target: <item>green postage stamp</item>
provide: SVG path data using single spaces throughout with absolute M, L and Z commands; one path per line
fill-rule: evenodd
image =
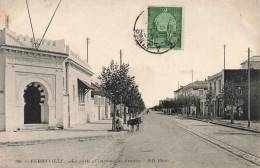
M 182 16 L 183 10 L 182 12 L 182 7 L 148 7 L 148 28 L 147 32 L 148 36 L 147 43 L 147 48 L 150 49 L 181 49 L 182 47 Z

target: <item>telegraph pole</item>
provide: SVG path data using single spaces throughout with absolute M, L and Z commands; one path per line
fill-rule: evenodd
M 224 49 L 224 64 L 223 77 L 223 87 L 224 89 L 225 81 L 225 77 L 224 79 L 225 74 L 224 76 L 225 72 L 225 53 L 226 45 L 225 44 L 223 45 Z M 223 114 L 225 114 L 225 106 L 224 102 L 225 104 L 224 97 L 224 93 L 222 93 L 222 109 L 223 107 L 222 111 L 223 109 Z
M 88 49 L 89 51 L 88 46 L 90 42 L 90 38 L 88 36 L 86 40 L 87 46 L 87 64 L 88 62 Z
M 122 55 L 123 53 L 121 49 L 120 48 L 120 53 L 119 51 L 120 57 L 120 69 L 121 71 L 122 61 Z
M 10 19 L 9 21 L 9 15 L 6 15 L 5 18 L 5 26 L 8 30 L 9 28 Z
M 193 82 L 193 68 L 192 70 L 192 84 Z
M 226 45 L 224 45 L 224 71 L 225 69 L 225 53 Z
M 120 71 L 122 67 L 122 55 L 123 53 L 121 49 L 120 48 L 120 53 L 119 51 L 120 57 Z M 120 95 L 120 114 L 122 114 L 121 110 L 122 108 L 122 95 Z M 126 124 L 126 110 L 124 106 L 124 124 Z M 120 84 L 121 84 L 121 83 L 120 82 Z
M 249 47 L 248 50 L 248 127 L 250 127 L 250 52 L 251 52 Z

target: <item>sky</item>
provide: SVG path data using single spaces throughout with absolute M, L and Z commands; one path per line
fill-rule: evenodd
M 240 63 L 247 59 L 247 50 L 249 46 L 252 51 L 251 56 L 257 55 L 260 56 L 260 17 L 259 0 L 163 0 L 149 0 L 145 1 L 131 0 L 62 0 L 55 16 L 45 36 L 45 39 L 54 40 L 65 39 L 65 43 L 69 45 L 72 50 L 79 54 L 82 59 L 86 59 L 86 38 L 90 37 L 89 52 L 89 63 L 92 67 L 94 74 L 92 80 L 94 82 L 98 81 L 97 77 L 101 72 L 102 66 L 108 66 L 112 59 L 119 63 L 119 49 L 123 51 L 122 59 L 124 63 L 129 63 L 130 67 L 130 74 L 136 77 L 136 82 L 139 86 L 140 92 L 147 108 L 158 104 L 159 100 L 167 98 L 174 98 L 173 91 L 178 89 L 178 81 L 180 85 L 186 85 L 192 82 L 192 69 L 193 71 L 193 80 L 205 80 L 209 76 L 213 75 L 221 71 L 224 65 L 223 60 L 224 50 L 222 45 L 226 44 L 226 69 L 240 69 Z M 133 28 L 136 17 L 149 6 L 172 6 L 183 7 L 183 50 L 172 50 L 162 55 L 152 54 L 147 52 L 136 45 L 133 35 Z M 9 29 L 20 34 L 32 36 L 32 34 L 25 0 L 0 0 L 0 29 L 4 28 L 4 16 L 9 14 L 10 20 Z M 59 1 L 60 0 L 28 0 L 34 31 L 36 38 L 41 38 Z

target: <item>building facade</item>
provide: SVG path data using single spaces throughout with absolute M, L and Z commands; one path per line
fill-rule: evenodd
M 187 107 L 187 106 L 182 108 L 182 112 L 183 114 L 187 114 L 189 112 L 194 112 L 195 114 L 199 112 L 199 110 L 202 115 L 207 114 L 206 113 L 204 109 L 206 108 L 204 107 L 206 102 L 205 96 L 207 92 L 207 81 L 198 81 L 198 80 L 196 81 L 184 86 L 180 86 L 180 87 L 178 90 L 174 91 L 174 98 L 177 99 L 183 96 L 183 97 L 196 96 L 200 98 L 200 105 L 200 109 L 195 109 L 197 108 L 193 106 Z M 202 104 L 203 107 L 201 107 Z
M 85 123 L 90 121 L 90 116 L 92 104 L 91 101 L 91 89 L 93 89 L 91 86 L 91 78 L 93 74 L 91 68 L 86 61 L 80 59 L 78 55 L 73 53 L 69 48 L 69 46 L 66 46 L 66 52 L 70 55 L 65 61 L 63 65 L 64 67 L 63 77 L 64 99 L 64 126 L 72 126 Z
M 253 69 L 260 69 L 260 56 L 254 56 L 250 57 L 250 68 Z M 246 60 L 239 65 L 241 65 L 241 69 L 248 69 L 248 60 Z
M 242 97 L 237 106 L 233 108 L 233 111 L 236 119 L 247 119 L 248 113 L 247 114 L 248 90 L 248 69 L 232 69 L 234 70 L 228 69 L 230 70 L 224 70 L 214 75 L 208 77 L 208 90 L 212 89 L 212 94 L 211 111 L 212 117 L 216 117 L 229 118 L 230 114 L 231 107 L 223 99 L 223 87 L 227 81 L 233 82 L 237 84 L 241 90 Z M 251 99 L 250 103 L 251 107 L 251 112 L 250 112 L 252 120 L 259 120 L 260 118 L 260 81 L 260 70 L 256 69 L 252 69 L 250 72 L 251 79 L 250 80 L 251 90 L 250 88 L 251 95 Z
M 7 131 L 33 127 L 57 127 L 64 128 L 108 118 L 110 118 L 110 103 L 105 97 L 94 93 L 95 101 L 92 97 L 91 92 L 95 93 L 95 89 L 91 84 L 91 80 L 93 73 L 90 65 L 71 50 L 64 40 L 43 40 L 39 48 L 35 49 L 33 39 L 28 36 L 18 35 L 14 32 L 6 28 L 0 31 L 0 121 L 0 131 Z M 40 44 L 40 39 L 36 39 L 36 45 Z M 101 112 L 96 114 L 97 109 Z
M 65 47 L 58 41 L 45 41 L 40 50 L 33 49 L 30 45 L 31 40 L 26 36 L 18 36 L 13 32 L 7 29 L 0 30 L 0 88 L 0 130 L 4 131 L 7 130 L 11 130 L 21 128 L 29 124 L 39 124 L 51 126 L 56 126 L 63 123 L 63 64 L 68 55 L 60 50 Z M 45 45 L 48 45 L 49 50 L 43 50 Z
M 224 84 L 224 71 L 222 71 L 218 73 L 208 77 L 208 90 L 212 89 L 212 97 L 211 108 L 211 113 L 212 117 L 219 117 L 223 116 L 223 105 L 222 92 Z
M 93 91 L 92 89 L 91 93 L 92 110 L 91 113 L 90 122 L 107 119 L 111 118 L 113 110 L 113 105 L 109 99 L 105 97 L 105 95 L 104 93 L 98 84 L 91 83 L 91 86 L 93 87 Z

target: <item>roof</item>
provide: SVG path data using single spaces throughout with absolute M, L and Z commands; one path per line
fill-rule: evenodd
M 0 47 L 9 47 L 13 48 L 22 49 L 33 51 L 42 52 L 53 54 L 60 54 L 58 55 L 68 56 L 68 54 L 60 52 L 51 51 L 47 50 L 36 49 L 34 48 L 25 47 L 10 45 L 4 44 L 0 44 Z
M 208 81 L 222 76 L 223 71 L 221 71 L 213 75 L 209 76 L 208 77 Z
M 197 81 L 199 80 L 196 81 L 191 83 L 185 86 L 183 86 L 177 90 L 173 92 L 179 92 L 181 90 L 186 90 L 191 88 L 196 89 L 207 89 L 207 80 L 201 81 Z
M 253 56 L 251 57 L 250 58 L 250 62 L 260 62 L 260 56 Z M 239 65 L 246 63 L 248 60 L 248 59 L 246 60 Z

